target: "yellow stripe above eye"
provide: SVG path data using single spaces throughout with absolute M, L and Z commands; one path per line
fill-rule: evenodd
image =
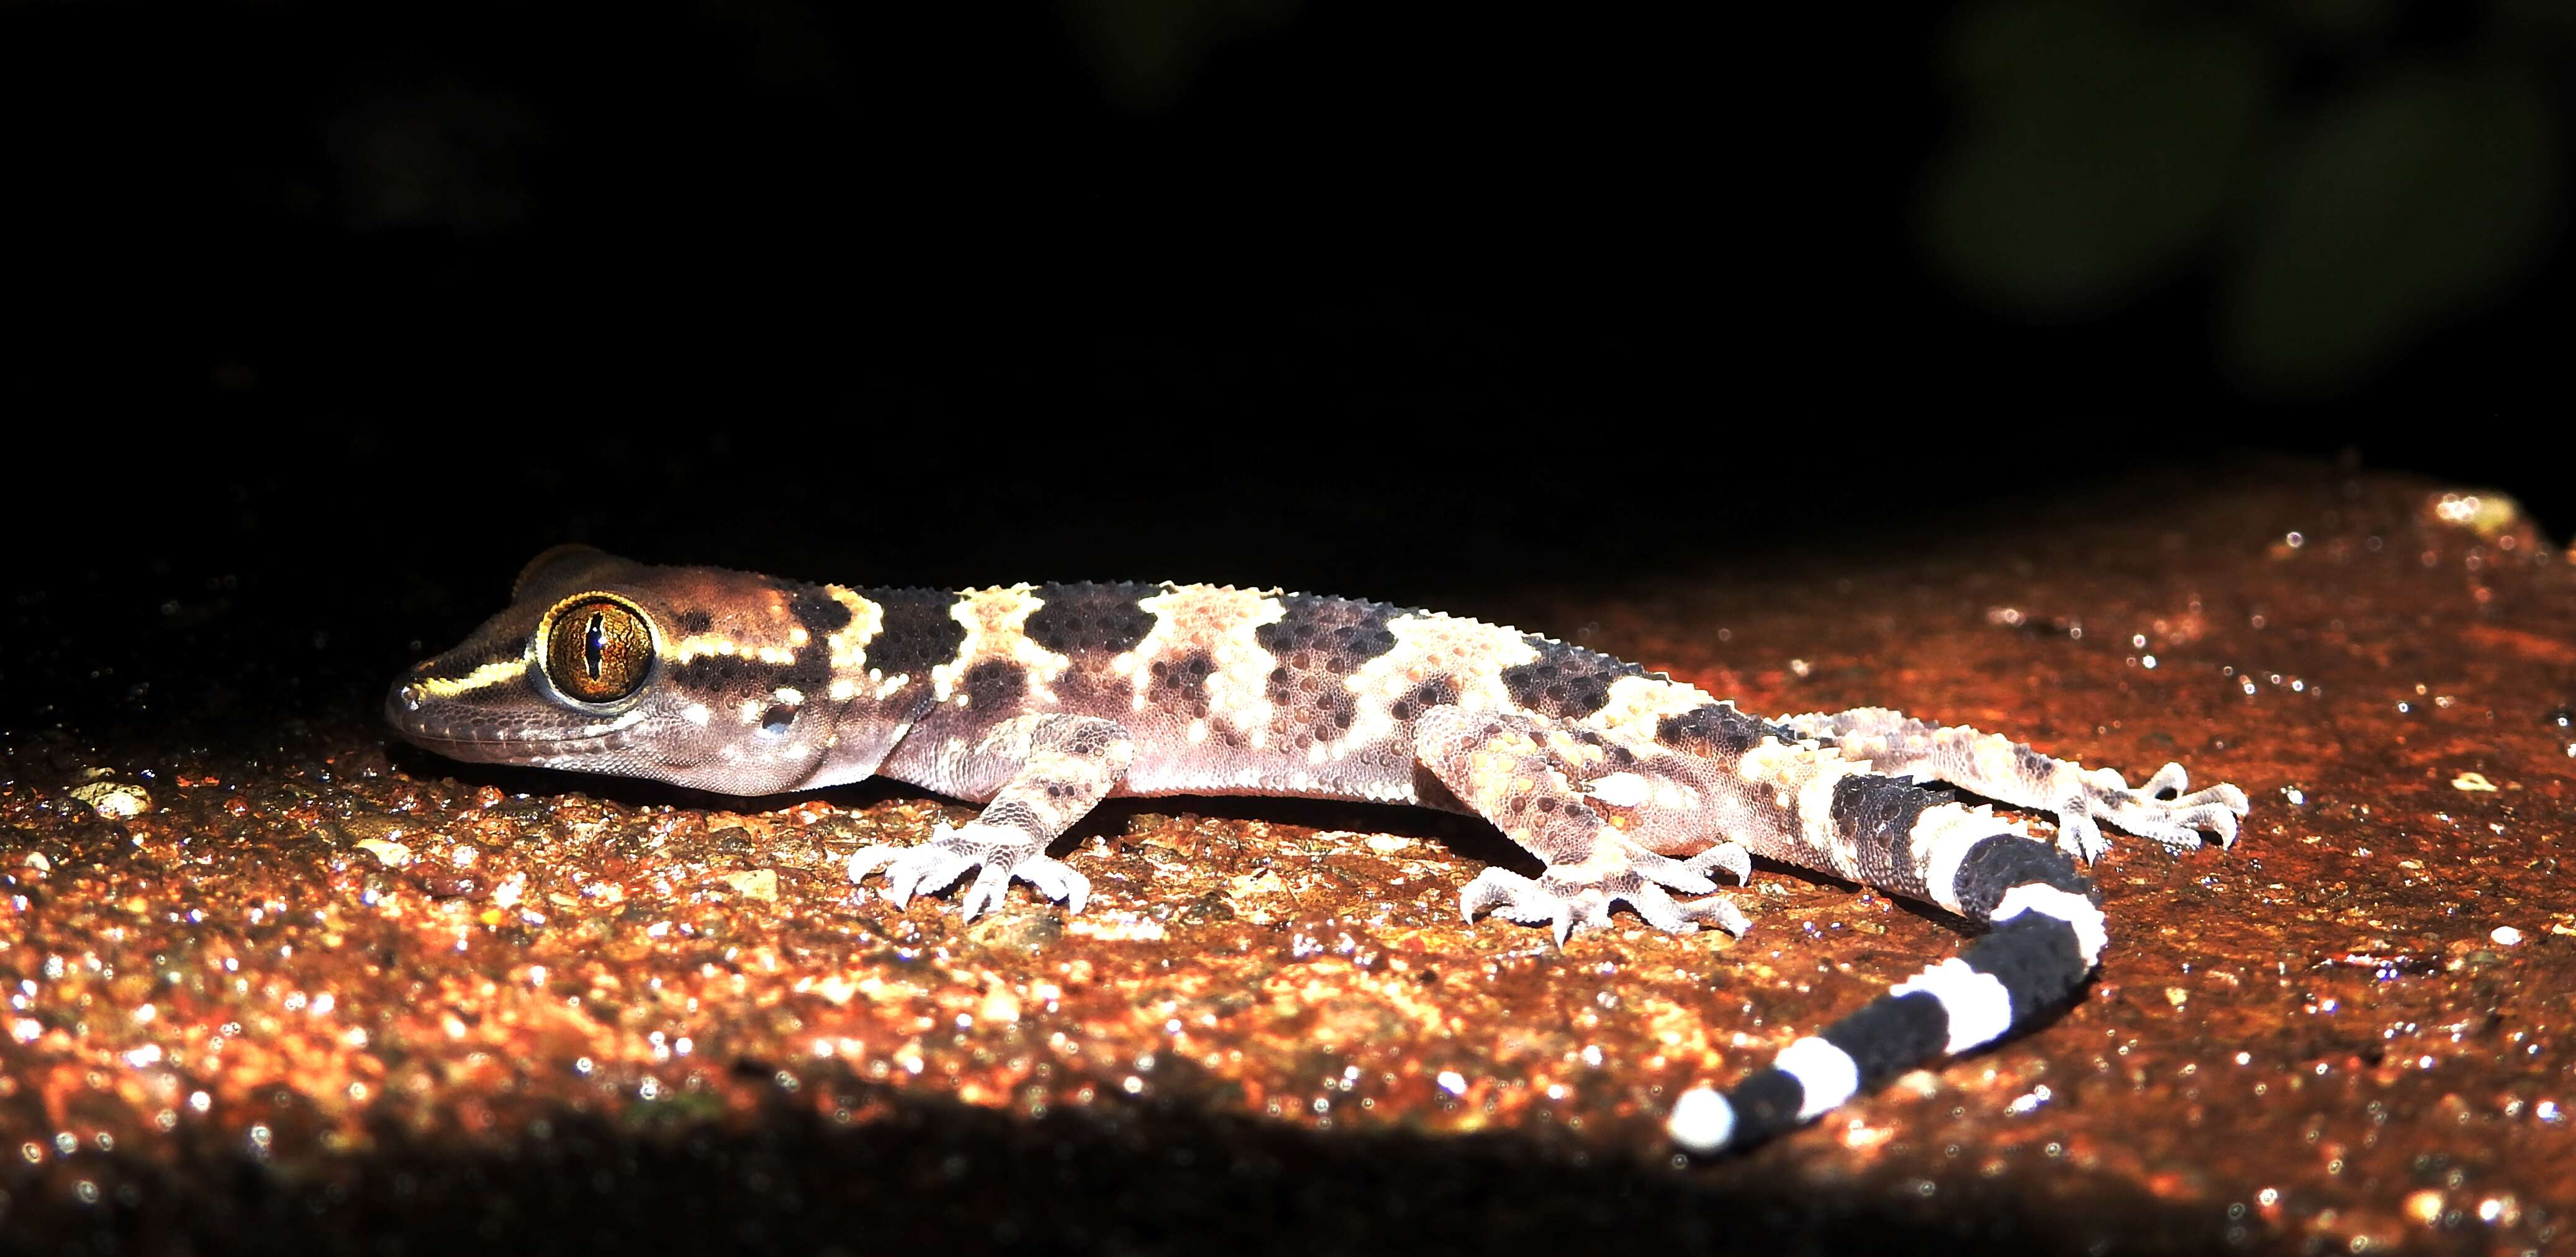
M 523 677 L 529 665 L 525 658 L 483 664 L 461 677 L 431 677 L 413 681 L 410 685 L 428 697 L 444 698 L 516 680 Z

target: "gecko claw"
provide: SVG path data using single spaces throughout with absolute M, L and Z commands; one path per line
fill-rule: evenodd
M 1527 924 L 1547 925 L 1561 947 L 1576 933 L 1611 927 L 1612 904 L 1624 900 L 1651 926 L 1675 934 L 1694 934 L 1704 922 L 1740 936 L 1750 924 L 1727 896 L 1718 895 L 1679 904 L 1647 877 L 1635 871 L 1618 873 L 1596 882 L 1577 882 L 1552 870 L 1537 880 L 1496 868 L 1488 868 L 1461 890 L 1461 915 L 1470 921 L 1487 912 Z M 1711 885 L 1704 878 L 1692 877 L 1703 890 Z
M 973 823 L 963 827 L 939 826 L 930 841 L 914 847 L 871 846 L 854 853 L 847 864 L 851 881 L 859 883 L 882 866 L 885 874 L 884 898 L 901 908 L 917 895 L 931 893 L 952 884 L 971 867 L 979 871 L 958 902 L 962 919 L 970 920 L 1001 905 L 1011 879 L 1026 880 L 1050 899 L 1065 902 L 1071 911 L 1080 911 L 1089 896 L 1089 879 L 1061 862 L 1048 858 L 1018 836 L 999 837 Z

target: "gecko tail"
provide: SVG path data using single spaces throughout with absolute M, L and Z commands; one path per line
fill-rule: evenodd
M 1725 1092 L 1703 1086 L 1682 1094 L 1670 1115 L 1667 1131 L 1681 1148 L 1704 1155 L 1746 1148 L 1786 1132 L 1907 1071 L 2015 1034 L 2062 1004 L 2092 974 L 2107 939 L 2098 891 L 2068 856 L 2026 835 L 2005 832 L 1970 840 L 1955 862 L 1935 859 L 1935 865 L 1955 870 L 1948 887 L 1934 887 L 1934 900 L 1991 929 L 1957 955 L 1923 971 L 1820 1033 L 1789 1044 L 1772 1062 Z

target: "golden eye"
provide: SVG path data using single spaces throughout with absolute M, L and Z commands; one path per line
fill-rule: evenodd
M 583 595 L 554 608 L 541 632 L 545 675 L 563 695 L 593 704 L 614 702 L 629 696 L 642 686 L 654 657 L 653 634 L 642 613 L 627 603 L 601 595 Z

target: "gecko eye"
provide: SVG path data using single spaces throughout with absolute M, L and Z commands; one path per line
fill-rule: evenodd
M 628 697 L 642 686 L 654 657 L 653 633 L 641 612 L 626 602 L 592 593 L 571 599 L 551 610 L 539 635 L 542 665 L 549 680 L 564 695 L 586 703 L 611 703 Z

